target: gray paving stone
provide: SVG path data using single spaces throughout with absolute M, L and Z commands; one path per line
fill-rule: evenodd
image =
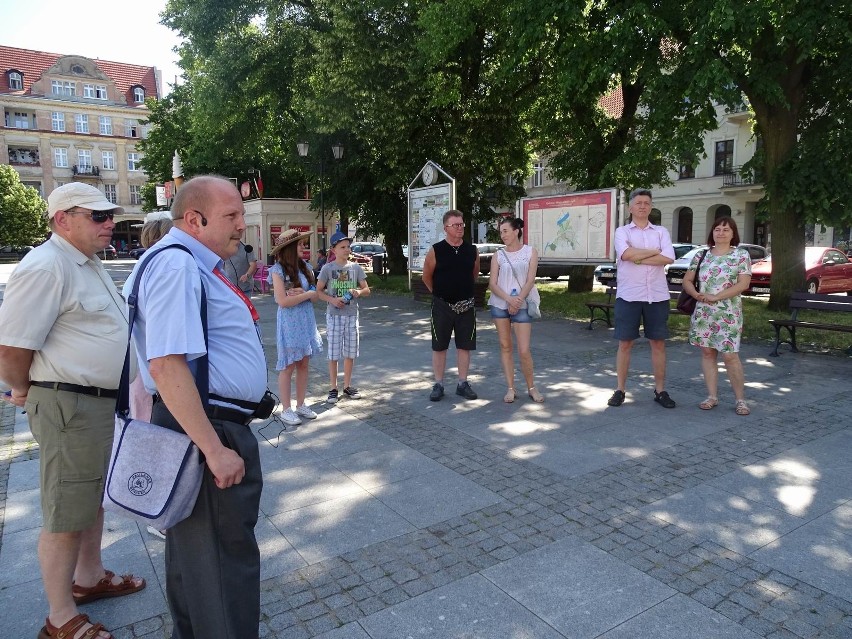
M 492 639 L 496 637 L 535 637 L 539 639 L 558 639 L 561 635 L 549 627 L 523 606 L 480 576 L 471 576 L 367 617 L 359 622 L 372 639 L 397 639 L 401 637 L 414 636 L 425 639 L 446 639 L 450 637 L 465 637 L 469 639 Z

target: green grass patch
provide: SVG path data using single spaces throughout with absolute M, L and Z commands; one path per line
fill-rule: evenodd
M 537 286 L 541 296 L 541 311 L 547 319 L 562 318 L 587 322 L 589 318 L 588 301 L 606 301 L 607 297 L 602 290 L 582 293 L 569 293 L 564 283 L 555 284 L 538 282 Z M 743 296 L 744 314 L 743 341 L 754 344 L 765 343 L 769 346 L 774 343 L 775 333 L 768 320 L 789 318 L 790 312 L 775 312 L 767 309 L 768 296 Z M 852 335 L 836 331 L 810 330 L 798 328 L 797 340 L 800 350 L 824 352 L 839 355 L 852 344 Z M 407 276 L 388 276 L 385 280 L 368 273 L 368 283 L 375 292 L 403 295 L 410 295 Z M 852 326 L 852 313 L 835 313 L 815 311 L 803 311 L 797 316 L 801 320 Z M 686 341 L 689 331 L 689 317 L 681 315 L 671 315 L 669 325 L 674 339 Z M 479 281 L 487 284 L 488 279 L 480 276 Z M 595 330 L 603 330 L 603 325 L 597 324 Z

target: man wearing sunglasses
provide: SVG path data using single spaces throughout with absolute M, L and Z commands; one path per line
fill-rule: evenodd
M 113 439 L 116 389 L 122 369 L 128 329 L 124 301 L 96 255 L 111 243 L 114 214 L 124 212 L 95 187 L 76 182 L 56 188 L 48 197 L 48 215 L 52 237 L 24 257 L 9 279 L 0 311 L 0 375 L 12 390 L 5 399 L 18 407 L 25 407 L 32 432 L 40 447 L 40 491 L 43 525 L 38 544 L 38 555 L 49 611 L 41 636 L 73 636 L 94 630 L 93 637 L 110 637 L 101 624 L 90 623 L 87 616 L 78 612 L 77 605 L 105 597 L 123 596 L 145 588 L 145 580 L 131 575 L 120 577 L 104 568 L 101 557 L 103 523 L 102 492 Z
M 467 379 L 471 356 L 469 351 L 476 350 L 476 318 L 474 304 L 474 287 L 479 271 L 479 258 L 477 246 L 464 241 L 465 224 L 461 210 L 449 210 L 442 216 L 446 239 L 433 245 L 425 257 L 422 277 L 422 281 L 432 293 L 432 359 L 435 381 L 430 396 L 430 401 L 440 401 L 444 394 L 443 380 L 450 340 L 454 333 L 457 356 L 458 380 L 456 394 L 470 400 L 478 399 Z

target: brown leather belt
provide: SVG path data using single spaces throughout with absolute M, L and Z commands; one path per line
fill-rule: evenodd
M 93 396 L 113 399 L 117 398 L 118 389 L 106 389 L 97 387 L 85 386 L 67 383 L 55 382 L 31 381 L 30 384 L 38 387 Z

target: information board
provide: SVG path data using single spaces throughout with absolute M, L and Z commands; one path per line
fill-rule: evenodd
M 524 241 L 536 248 L 542 262 L 573 264 L 598 263 L 615 260 L 613 241 L 614 233 L 617 223 L 617 189 L 581 192 L 566 195 L 524 198 L 520 202 L 521 216 L 525 222 L 524 231 Z
M 452 183 L 446 183 L 437 185 L 409 190 L 409 245 L 408 250 L 409 270 L 422 271 L 425 257 L 432 245 L 444 239 L 443 224 L 442 218 L 445 213 L 452 208 Z

